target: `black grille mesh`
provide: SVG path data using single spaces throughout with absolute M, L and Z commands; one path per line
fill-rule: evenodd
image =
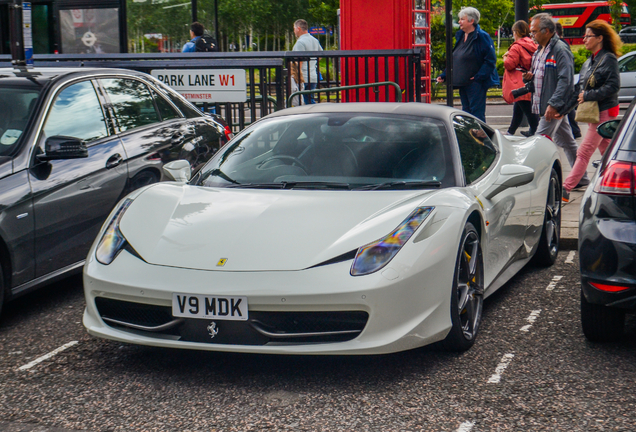
M 150 305 L 97 297 L 95 301 L 98 312 L 102 318 L 108 318 L 132 324 L 151 327 L 161 325 L 169 322 L 173 320 L 170 307 Z
M 368 320 L 368 313 L 363 311 L 296 312 L 275 312 L 249 311 L 249 321 L 228 321 L 216 320 L 220 332 L 212 339 L 208 333 L 207 327 L 213 319 L 185 319 L 181 325 L 166 331 L 154 333 L 147 332 L 149 337 L 158 336 L 162 333 L 181 336 L 180 340 L 224 344 L 249 345 L 263 345 L 269 343 L 286 343 L 291 344 L 341 342 L 353 339 L 363 330 Z M 170 307 L 142 304 L 98 297 L 94 300 L 100 316 L 131 324 L 149 327 L 159 326 L 174 320 Z M 262 329 L 278 336 L 270 338 L 259 333 L 254 329 L 250 322 Z M 299 333 L 324 333 L 316 336 L 294 337 Z M 351 333 L 334 335 L 326 333 L 352 331 Z M 117 325 L 106 322 L 125 331 L 125 326 Z

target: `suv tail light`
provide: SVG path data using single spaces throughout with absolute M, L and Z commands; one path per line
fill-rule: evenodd
M 233 134 L 229 126 L 225 126 L 224 131 L 226 137 L 228 141 L 232 139 L 234 135 Z
M 636 173 L 636 167 L 633 163 L 613 160 L 607 167 L 601 178 L 599 183 L 597 183 L 596 191 L 600 193 L 608 194 L 631 195 L 635 195 Z

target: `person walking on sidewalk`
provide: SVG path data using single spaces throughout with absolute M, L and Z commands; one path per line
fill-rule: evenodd
M 579 126 L 575 119 L 576 113 L 576 108 L 568 113 L 568 120 L 570 124 L 574 138 L 581 138 L 581 131 Z M 567 40 L 563 38 L 563 25 L 559 22 L 555 23 L 556 28 L 556 32 L 559 37 L 566 43 L 571 51 L 571 47 Z
M 568 112 L 576 105 L 576 96 L 574 92 L 574 63 L 573 56 L 569 48 L 555 33 L 555 24 L 550 15 L 546 13 L 539 13 L 532 18 L 530 31 L 540 48 L 534 53 L 532 63 L 532 72 L 524 73 L 524 81 L 531 83 L 533 93 L 532 100 L 532 112 L 541 115 L 536 133 L 549 136 L 557 145 L 563 149 L 570 165 L 574 166 L 578 147 L 572 133 L 567 117 Z M 589 179 L 586 173 L 580 181 L 581 186 L 589 184 Z
M 462 109 L 485 122 L 486 97 L 488 88 L 499 84 L 499 79 L 496 67 L 496 55 L 493 42 L 489 35 L 479 27 L 480 12 L 472 7 L 466 7 L 461 9 L 458 15 L 460 29 L 456 34 L 456 42 L 453 52 L 453 62 L 456 66 L 453 70 L 453 87 L 458 87 L 462 104 Z M 438 83 L 446 81 L 446 70 L 436 78 Z
M 528 93 L 515 99 L 510 92 L 524 86 L 522 79 L 523 72 L 527 72 L 531 70 L 532 57 L 537 48 L 536 44 L 531 38 L 528 24 L 525 21 L 521 20 L 515 23 L 512 27 L 514 42 L 503 56 L 504 63 L 503 92 L 506 101 L 514 100 L 513 105 L 513 116 L 507 133 L 513 136 L 523 120 L 524 113 L 528 120 L 530 127 L 528 136 L 534 135 L 537 128 L 539 119 L 538 115 L 532 113 L 531 94 Z
M 297 38 L 298 38 L 292 49 L 294 51 L 324 51 L 317 39 L 308 33 L 308 22 L 302 19 L 300 19 L 294 22 L 294 32 Z M 308 81 L 305 82 L 305 90 L 313 90 L 317 88 L 318 78 L 317 58 L 310 58 L 309 61 L 305 61 L 301 70 L 304 78 Z M 303 96 L 305 104 L 315 104 L 314 94 L 305 94 Z
M 618 95 L 620 87 L 620 73 L 617 58 L 620 54 L 619 49 L 622 44 L 619 36 L 607 22 L 600 20 L 595 20 L 586 25 L 584 40 L 585 48 L 593 54 L 583 65 L 580 72 L 578 102 L 597 101 L 599 108 L 599 123 L 588 123 L 588 129 L 578 150 L 576 161 L 571 172 L 565 180 L 563 186 L 563 200 L 567 202 L 571 191 L 575 188 L 586 172 L 591 156 L 598 147 L 602 156 L 608 147 L 610 140 L 599 135 L 597 129 L 599 124 L 617 117 L 619 113 Z

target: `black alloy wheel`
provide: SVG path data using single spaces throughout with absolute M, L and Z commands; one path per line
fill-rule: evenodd
M 620 340 L 622 336 L 625 323 L 625 317 L 626 311 L 621 309 L 609 307 L 604 305 L 589 303 L 581 291 L 581 320 L 583 333 L 588 340 L 592 342 L 614 342 Z
M 533 259 L 534 263 L 539 266 L 546 267 L 553 265 L 556 260 L 558 254 L 560 243 L 561 212 L 562 196 L 562 186 L 558 174 L 553 167 L 551 174 L 548 190 L 547 200 L 542 231 L 538 246 Z
M 461 240 L 456 264 L 451 301 L 451 317 L 452 325 L 451 330 L 442 344 L 445 349 L 459 352 L 468 350 L 475 342 L 481 321 L 483 309 L 484 282 L 483 259 L 479 236 L 473 224 L 468 222 L 464 229 Z

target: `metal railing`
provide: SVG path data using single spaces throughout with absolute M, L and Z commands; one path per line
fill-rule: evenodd
M 395 96 L 396 102 L 402 102 L 402 89 L 396 83 L 392 82 L 378 82 L 380 83 L 362 84 L 339 87 L 333 87 L 313 90 L 309 90 L 297 91 L 291 94 L 288 98 L 287 103 L 287 107 L 291 107 L 294 97 L 307 94 L 326 93 L 337 91 L 342 91 L 355 90 L 363 88 L 373 88 L 375 87 L 374 91 L 378 94 L 378 88 L 385 86 L 393 86 L 395 92 Z
M 166 53 L 144 54 L 42 54 L 34 56 L 35 67 L 98 67 L 131 69 L 149 73 L 153 69 L 242 69 L 246 70 L 247 102 L 222 103 L 196 103 L 201 109 L 221 115 L 236 132 L 269 113 L 285 108 L 285 103 L 291 93 L 290 63 L 316 60 L 323 78 L 313 84 L 310 77 L 305 78 L 305 85 L 316 84 L 317 90 L 391 81 L 403 88 L 401 95 L 404 101 L 421 101 L 421 53 L 419 49 L 401 50 L 329 51 L 311 52 L 242 52 L 220 53 Z M 385 88 L 378 91 L 370 91 L 370 86 L 341 91 L 317 92 L 326 94 L 318 98 L 318 102 L 397 101 L 390 91 L 390 85 L 385 83 Z M 10 55 L 0 55 L 0 67 L 11 67 Z

